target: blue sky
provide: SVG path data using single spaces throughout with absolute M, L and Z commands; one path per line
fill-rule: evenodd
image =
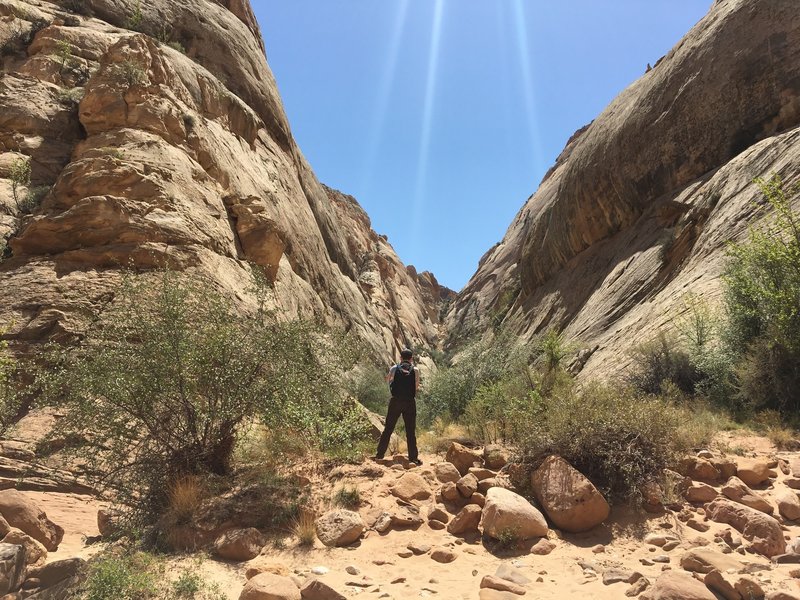
M 456 290 L 463 288 L 484 252 L 501 239 L 517 211 L 536 188 L 572 133 L 592 120 L 621 91 L 661 57 L 707 12 L 713 0 L 252 0 L 265 40 L 268 60 L 276 77 L 295 138 L 321 182 L 355 196 L 371 217 L 374 230 L 387 236 L 404 263 L 433 272 L 442 283 Z

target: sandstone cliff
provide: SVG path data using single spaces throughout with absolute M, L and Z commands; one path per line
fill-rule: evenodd
M 382 359 L 404 343 L 433 348 L 438 332 L 440 303 L 449 294 L 430 276 L 404 267 L 385 238 L 378 237 L 355 200 L 321 186 L 295 144 L 264 51 L 259 29 L 247 0 L 52 0 L 0 0 L 0 41 L 3 69 L 0 84 L 0 242 L 8 242 L 0 268 L 0 327 L 21 350 L 45 339 L 74 340 L 112 297 L 123 266 L 146 271 L 159 263 L 208 275 L 220 287 L 245 302 L 251 263 L 262 266 L 274 284 L 276 305 L 290 314 L 314 315 L 358 333 Z M 29 185 L 13 169 L 28 161 L 31 167 Z
M 466 333 L 486 331 L 493 320 L 501 320 L 527 340 L 549 327 L 557 327 L 586 348 L 597 348 L 583 371 L 589 376 L 604 376 L 626 365 L 626 350 L 674 324 L 688 292 L 716 301 L 726 241 L 742 237 L 761 197 L 752 179 L 778 173 L 792 184 L 800 175 L 800 14 L 796 0 L 717 0 L 708 13 L 656 66 L 619 95 L 591 124 L 575 134 L 534 195 L 523 206 L 501 242 L 483 257 L 477 271 L 447 314 L 446 325 L 453 347 Z

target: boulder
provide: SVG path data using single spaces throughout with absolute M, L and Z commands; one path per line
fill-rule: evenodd
M 478 481 L 491 478 L 496 476 L 495 472 L 489 469 L 480 467 L 473 467 L 469 469 L 469 473 L 475 476 Z
M 408 502 L 412 500 L 424 500 L 431 497 L 431 491 L 427 483 L 424 478 L 417 474 L 412 472 L 406 472 L 392 485 L 390 489 L 393 495 L 403 500 Z
M 521 540 L 546 536 L 548 531 L 547 523 L 542 514 L 523 497 L 507 489 L 496 487 L 488 491 L 480 522 L 484 535 L 496 538 L 508 531 L 513 531 L 517 538 Z
M 794 594 L 786 592 L 780 591 L 775 591 L 767 594 L 765 600 L 800 600 L 800 593 Z
M 715 482 L 719 480 L 721 476 L 720 470 L 716 467 L 707 459 L 696 457 L 686 457 L 680 462 L 679 471 L 681 474 L 694 480 L 698 480 L 704 482 Z
M 780 514 L 786 519 L 792 521 L 796 520 L 800 518 L 800 499 L 795 492 L 787 488 L 780 488 L 774 493 L 774 497 L 777 503 Z
M 724 498 L 717 498 L 706 506 L 706 513 L 709 518 L 714 521 L 731 525 L 742 533 L 743 537 L 749 541 L 753 549 L 767 557 L 785 553 L 786 545 L 780 525 L 775 519 L 759 511 Z
M 228 530 L 218 537 L 213 546 L 211 553 L 223 559 L 239 562 L 251 560 L 259 555 L 266 542 L 264 537 L 261 532 L 254 528 Z
M 108 508 L 102 508 L 98 510 L 97 517 L 97 527 L 102 537 L 106 538 L 115 535 L 119 529 L 119 519 L 121 518 L 121 514 L 119 510 Z
M 766 482 L 771 478 L 777 477 L 777 472 L 770 467 L 771 462 L 766 459 L 762 458 L 747 459 L 749 458 L 742 458 L 737 461 L 737 475 L 747 486 L 757 486 Z
M 728 480 L 731 477 L 736 475 L 737 471 L 737 464 L 732 459 L 721 457 L 715 457 L 708 460 L 712 463 L 712 464 L 720 473 L 720 479 L 724 481 Z
M 574 533 L 587 531 L 603 522 L 610 515 L 610 508 L 606 500 L 589 480 L 559 456 L 549 456 L 531 476 L 531 486 L 537 499 L 551 520 L 558 528 Z
M 25 577 L 26 565 L 24 549 L 20 546 L 15 544 L 0 543 L 0 594 L 6 594 L 18 590 L 22 584 Z
M 0 491 L 0 513 L 10 526 L 20 530 L 39 542 L 49 551 L 56 551 L 63 537 L 64 533 L 63 528 L 49 520 L 44 512 L 35 503 L 22 493 L 11 489 Z
M 450 447 L 447 452 L 446 457 L 446 461 L 454 465 L 459 472 L 461 476 L 466 475 L 471 467 L 483 465 L 483 458 L 476 452 L 456 442 L 452 442 Z
M 495 590 L 509 592 L 516 595 L 525 595 L 527 591 L 523 587 L 505 579 L 491 575 L 485 575 L 479 584 L 481 589 L 487 588 Z
M 478 492 L 484 495 L 488 492 L 488 490 L 494 487 L 502 487 L 496 477 L 492 477 L 478 481 Z
M 430 557 L 435 561 L 441 563 L 448 563 L 452 562 L 457 559 L 457 555 L 453 551 L 447 548 L 441 547 L 435 547 L 431 550 Z
M 686 500 L 693 503 L 704 503 L 709 502 L 719 495 L 716 490 L 711 486 L 705 483 L 693 482 L 686 490 L 684 493 Z
M 24 548 L 26 564 L 29 566 L 37 566 L 44 563 L 48 554 L 47 550 L 44 545 L 25 533 L 13 527 L 10 532 L 3 538 L 2 543 L 19 545 Z
M 680 563 L 681 567 L 688 571 L 706 574 L 714 570 L 717 570 L 724 573 L 730 569 L 737 571 L 741 569 L 744 565 L 739 561 L 732 557 L 708 547 L 702 547 L 690 550 L 686 552 L 681 556 Z
M 478 490 L 478 479 L 474 474 L 469 473 L 457 481 L 456 486 L 461 496 L 465 498 L 469 498 Z
M 448 513 L 443 505 L 438 504 L 429 510 L 427 517 L 429 521 L 438 521 L 443 523 L 447 523 L 450 519 L 449 513 Z
M 72 558 L 55 561 L 38 567 L 32 568 L 27 570 L 26 578 L 39 580 L 39 588 L 49 588 L 65 580 L 75 577 L 85 568 L 87 563 L 83 558 Z
M 509 460 L 509 454 L 502 446 L 490 444 L 484 447 L 483 454 L 484 463 L 487 468 L 496 471 L 506 466 Z
M 302 600 L 301 592 L 293 580 L 288 577 L 281 576 L 270 573 L 262 573 L 250 579 L 245 585 L 239 597 L 239 600 Z
M 327 584 L 317 579 L 308 579 L 300 589 L 302 600 L 346 600 L 346 596 L 338 592 Z
M 656 581 L 651 588 L 639 597 L 643 600 L 717 600 L 713 593 L 702 583 L 686 572 L 669 570 L 663 573 Z
M 321 517 L 316 522 L 316 530 L 317 536 L 323 544 L 330 547 L 337 546 L 345 546 L 357 541 L 365 529 L 365 525 L 359 513 L 342 509 L 330 511 Z
M 442 498 L 448 501 L 455 501 L 460 499 L 461 497 L 457 487 L 454 482 L 448 482 L 443 484 L 440 491 Z
M 718 570 L 712 570 L 704 576 L 703 581 L 708 588 L 720 596 L 725 600 L 742 600 L 741 596 L 736 590 L 734 586 L 736 579 L 736 575 L 725 573 Z
M 461 475 L 456 467 L 451 462 L 441 462 L 433 465 L 434 472 L 439 482 L 444 483 L 450 482 L 454 483 L 460 479 Z
M 495 573 L 495 576 L 514 583 L 521 586 L 525 586 L 531 583 L 531 580 L 519 569 L 506 562 L 502 562 L 498 567 Z
M 479 506 L 472 504 L 468 504 L 447 524 L 447 531 L 454 535 L 459 535 L 477 532 L 478 526 L 481 520 L 482 510 Z
M 764 598 L 765 594 L 763 589 L 759 583 L 754 578 L 746 576 L 739 577 L 734 586 L 736 591 L 739 593 L 741 598 L 748 600 L 759 600 Z
M 728 498 L 734 501 L 767 514 L 772 514 L 774 510 L 773 506 L 760 495 L 751 489 L 739 478 L 734 476 L 729 479 L 721 489 L 722 494 Z
M 469 501 L 470 504 L 474 504 L 481 507 L 485 506 L 485 497 L 483 494 L 476 492 L 470 496 Z

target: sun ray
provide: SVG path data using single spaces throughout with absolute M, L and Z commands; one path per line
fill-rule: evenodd
M 541 167 L 543 155 L 538 117 L 537 103 L 534 82 L 534 65 L 533 60 L 534 56 L 531 51 L 531 46 L 526 26 L 527 22 L 523 0 L 513 0 L 515 32 L 520 62 L 527 125 L 530 137 L 530 141 L 534 164 L 532 165 L 535 172 Z

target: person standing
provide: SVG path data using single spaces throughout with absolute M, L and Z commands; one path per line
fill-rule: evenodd
M 402 415 L 406 433 L 409 460 L 420 466 L 422 462 L 418 457 L 418 451 L 415 432 L 416 426 L 416 394 L 419 388 L 419 371 L 414 365 L 413 353 L 410 349 L 406 348 L 400 352 L 401 361 L 397 364 L 392 366 L 387 376 L 387 381 L 390 385 L 391 395 L 383 432 L 380 438 L 375 458 L 382 459 L 388 447 L 391 436 L 398 420 Z

